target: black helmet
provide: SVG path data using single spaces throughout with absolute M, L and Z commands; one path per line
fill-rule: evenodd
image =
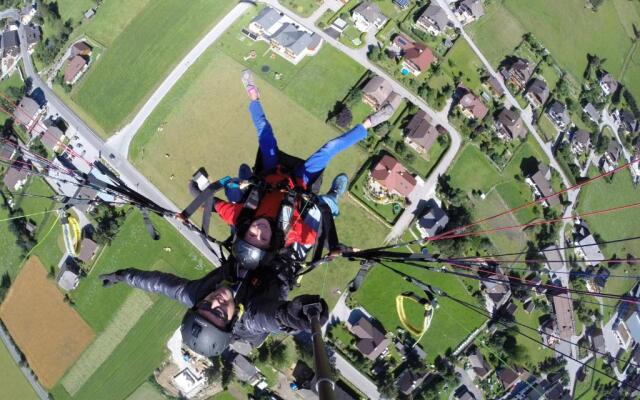
M 182 320 L 181 329 L 182 339 L 184 344 L 192 350 L 197 353 L 207 357 L 212 357 L 220 354 L 228 347 L 231 337 L 231 333 L 216 326 L 197 313 L 195 310 L 189 309 Z
M 267 251 L 259 248 L 248 243 L 244 240 L 237 237 L 232 246 L 232 253 L 238 263 L 246 269 L 252 270 L 258 267 L 267 255 Z

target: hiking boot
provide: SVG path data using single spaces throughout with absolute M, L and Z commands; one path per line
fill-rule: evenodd
M 345 173 L 341 173 L 335 177 L 333 181 L 330 189 L 328 193 L 330 195 L 334 195 L 336 198 L 336 200 L 340 199 L 346 191 L 348 187 L 349 181 L 348 177 Z
M 253 176 L 253 172 L 250 166 L 244 163 L 243 162 L 240 166 L 238 171 L 238 175 L 239 179 L 243 180 L 247 180 L 251 178 Z
M 246 69 L 242 71 L 241 80 L 244 87 L 249 97 L 253 100 L 257 100 L 259 97 L 259 92 L 254 82 L 254 78 L 252 73 L 250 69 Z
M 374 127 L 380 124 L 389 120 L 395 111 L 393 107 L 388 103 L 384 103 L 380 109 L 373 114 L 368 117 L 372 127 Z

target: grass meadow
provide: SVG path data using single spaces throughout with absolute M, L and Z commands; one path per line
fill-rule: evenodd
M 87 75 L 72 93 L 71 98 L 94 118 L 105 133 L 111 134 L 122 126 L 128 118 L 132 117 L 155 88 L 178 62 L 197 42 L 234 4 L 231 0 L 222 0 L 214 2 L 203 0 L 190 1 L 188 7 L 184 7 L 183 3 L 167 0 L 151 2 L 132 19 L 104 52 L 101 58 L 92 66 Z M 114 12 L 113 19 L 116 19 L 119 13 Z
M 548 48 L 552 56 L 579 82 L 587 64 L 587 54 L 595 54 L 605 61 L 603 67 L 618 77 L 622 74 L 624 62 L 632 46 L 633 24 L 640 24 L 640 5 L 626 0 L 615 0 L 603 2 L 596 13 L 587 8 L 583 0 L 542 0 L 534 2 L 523 0 L 502 0 L 493 2 L 485 8 L 486 15 L 467 29 L 476 43 L 495 68 L 517 45 L 525 32 L 531 32 Z M 640 97 L 640 85 L 634 82 L 630 86 L 635 96 Z M 625 72 L 625 82 L 633 77 Z M 638 71 L 638 64 L 634 64 L 633 70 Z M 634 55 L 637 62 L 640 56 Z
M 3 343 L 0 346 L 0 369 L 3 373 L 0 373 L 0 398 L 7 399 L 36 400 L 39 398 L 38 397 L 12 357 L 7 348 L 6 348 Z

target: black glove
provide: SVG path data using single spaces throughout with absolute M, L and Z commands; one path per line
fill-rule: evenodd
M 311 323 L 309 317 L 304 312 L 304 306 L 310 304 L 319 303 L 321 308 L 320 316 L 320 324 L 324 325 L 328 319 L 328 307 L 326 302 L 319 295 L 301 295 L 296 297 L 286 305 L 285 316 L 284 314 L 283 322 L 288 328 L 292 328 L 301 331 L 311 331 Z
M 120 270 L 112 273 L 99 275 L 99 277 L 102 281 L 102 286 L 105 287 L 109 287 L 114 285 L 120 282 L 124 281 L 125 278 L 122 270 Z

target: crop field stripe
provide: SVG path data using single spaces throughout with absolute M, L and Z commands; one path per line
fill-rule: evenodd
M 134 291 L 127 298 L 104 331 L 81 356 L 72 368 L 65 376 L 62 381 L 62 385 L 73 397 L 79 390 L 102 364 L 108 359 L 111 354 L 136 324 L 141 317 L 154 303 L 147 294 L 141 291 Z

